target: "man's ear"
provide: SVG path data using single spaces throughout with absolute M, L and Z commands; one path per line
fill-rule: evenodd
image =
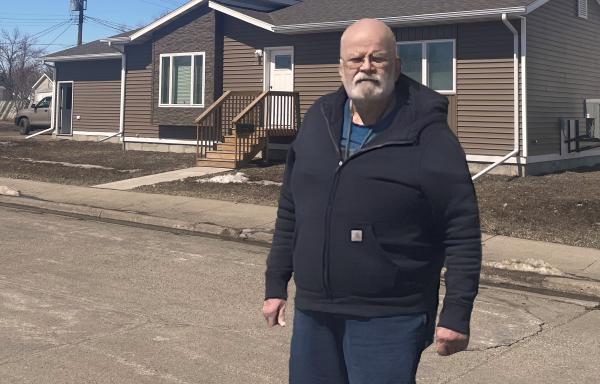
M 344 70 L 343 65 L 343 61 L 340 57 L 339 62 L 338 72 L 343 79 L 344 76 Z
M 402 67 L 402 62 L 401 58 L 396 58 L 395 64 L 396 74 L 396 82 L 400 76 Z

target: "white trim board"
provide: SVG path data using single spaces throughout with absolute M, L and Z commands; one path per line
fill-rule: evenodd
M 209 7 L 215 10 L 228 15 L 246 22 L 259 27 L 273 32 L 275 27 L 274 25 L 265 22 L 249 16 L 214 2 L 209 0 Z
M 165 144 L 188 145 L 192 145 L 197 146 L 197 140 L 184 140 L 170 139 L 148 138 L 128 137 L 124 137 L 123 141 L 131 143 L 144 143 Z
M 174 19 L 192 10 L 197 6 L 207 1 L 208 0 L 192 0 L 152 23 L 133 34 L 129 37 L 129 41 L 133 42 L 133 41 L 150 32 L 168 23 Z
M 120 133 L 120 131 L 110 132 L 102 132 L 82 131 L 75 131 L 74 129 L 73 134 L 73 136 L 77 135 L 84 136 L 110 136 L 115 134 Z
M 435 21 L 457 21 L 497 16 L 499 18 L 504 14 L 518 16 L 525 15 L 527 11 L 525 7 L 509 7 L 511 8 L 488 9 L 467 11 L 404 16 L 399 17 L 377 18 L 391 27 L 400 26 L 406 24 L 425 23 Z M 358 20 L 341 21 L 317 23 L 295 24 L 278 26 L 273 27 L 273 32 L 287 34 L 326 30 L 339 30 L 344 29 Z
M 504 164 L 516 165 L 521 164 L 519 165 L 538 163 L 553 161 L 569 160 L 581 158 L 600 156 L 600 149 L 595 150 L 590 150 L 578 153 L 575 152 L 563 155 L 557 154 L 541 155 L 525 157 L 513 157 L 508 159 Z M 466 154 L 466 160 L 469 162 L 494 163 L 503 158 L 503 156 L 485 155 L 470 155 Z
M 121 53 L 103 53 L 101 54 L 88 54 L 84 55 L 64 56 L 37 58 L 36 61 L 48 62 L 67 61 L 92 60 L 112 59 L 121 58 Z

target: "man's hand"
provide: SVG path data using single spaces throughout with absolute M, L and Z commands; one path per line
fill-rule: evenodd
M 466 349 L 469 343 L 469 335 L 459 333 L 446 328 L 438 327 L 436 332 L 437 346 L 437 351 L 439 355 L 444 356 L 448 356 L 455 353 L 462 351 Z
M 284 313 L 286 305 L 286 300 L 280 299 L 269 299 L 264 302 L 263 309 L 263 315 L 265 316 L 269 328 L 273 327 L 276 323 L 283 327 L 286 325 L 284 318 Z

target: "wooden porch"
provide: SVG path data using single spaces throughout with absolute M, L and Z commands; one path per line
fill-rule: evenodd
M 268 162 L 269 144 L 269 137 L 276 136 L 295 136 L 300 125 L 300 115 L 299 96 L 298 92 L 265 91 L 261 93 L 255 92 L 227 91 L 200 116 L 195 121 L 197 125 L 197 135 L 196 166 L 202 166 L 219 167 L 237 169 L 245 166 L 262 150 L 264 160 Z

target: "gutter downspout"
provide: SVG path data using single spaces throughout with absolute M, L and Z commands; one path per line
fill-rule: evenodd
M 107 137 L 99 141 L 103 141 L 113 137 L 119 135 L 121 136 L 121 140 L 123 144 L 123 149 L 125 149 L 124 130 L 124 120 L 125 98 L 126 70 L 126 55 L 124 51 L 124 46 L 122 51 L 121 50 L 112 45 L 112 41 L 108 41 L 108 46 L 116 50 L 121 53 L 122 57 L 121 79 L 120 112 L 119 132 L 116 134 Z
M 507 19 L 506 12 L 502 16 L 502 20 L 514 35 L 514 150 L 500 160 L 481 171 L 472 178 L 473 181 L 484 175 L 504 162 L 519 153 L 519 36 L 518 32 Z
M 56 89 L 56 66 L 52 66 L 53 76 L 52 94 L 51 105 L 51 127 L 42 131 L 35 133 L 24 138 L 28 139 L 44 133 L 52 131 L 56 129 L 56 135 L 58 127 L 55 128 L 55 118 L 54 113 L 55 109 Z M 46 61 L 42 61 L 42 64 L 45 64 Z M 47 63 L 46 65 L 50 66 Z
M 527 93 L 527 67 L 526 63 L 527 53 L 526 30 L 527 32 L 526 23 L 526 17 L 522 17 L 521 20 L 521 94 L 521 106 L 522 146 L 523 150 L 522 157 L 527 158 L 528 154 L 528 136 Z

